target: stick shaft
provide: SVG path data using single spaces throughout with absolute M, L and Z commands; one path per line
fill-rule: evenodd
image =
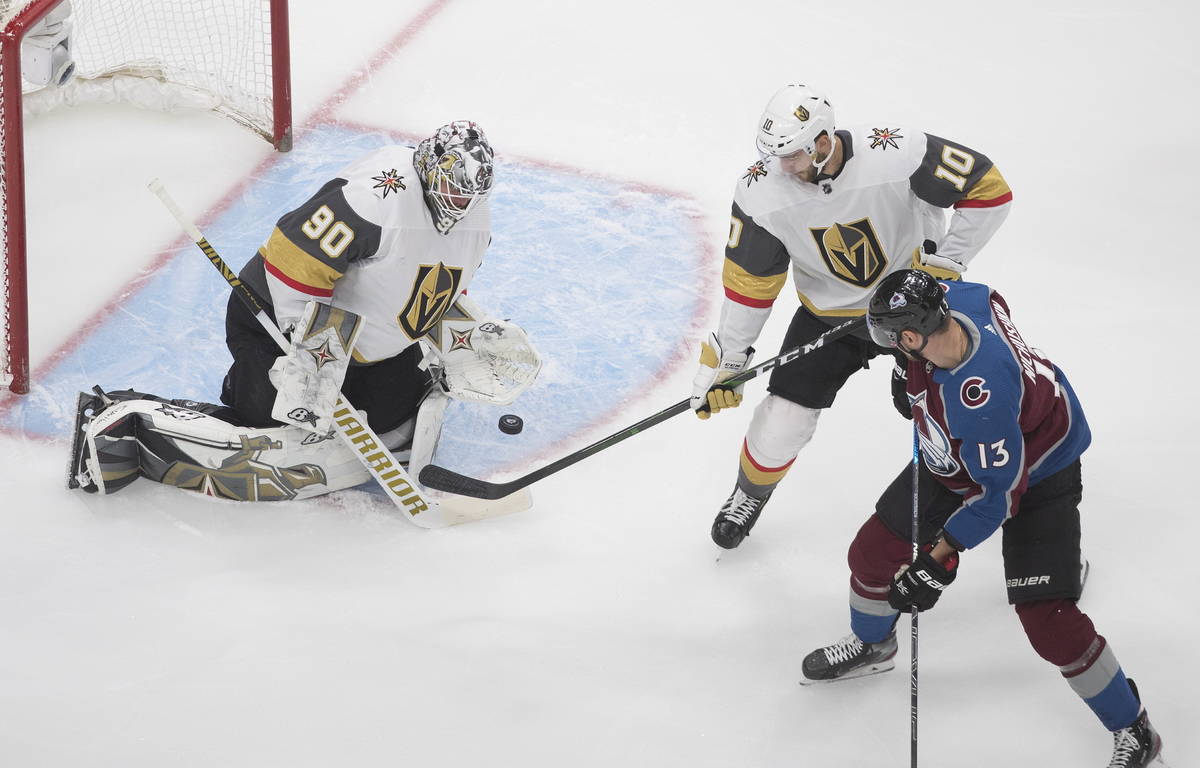
M 918 608 L 914 605 L 911 612 L 911 655 L 910 688 L 910 744 L 911 754 L 910 758 L 911 768 L 917 768 L 918 762 L 918 625 L 919 612 Z M 912 559 L 915 564 L 919 550 L 919 473 L 920 451 L 918 426 L 914 418 L 913 431 L 912 486 L 912 510 L 911 529 Z
M 557 472 L 688 410 L 690 406 L 690 399 L 685 399 L 636 423 L 517 479 L 505 483 L 495 484 L 462 475 L 435 465 L 425 466 L 420 475 L 421 481 L 428 487 L 462 495 L 491 499 L 501 498 Z M 809 343 L 792 349 L 736 375 L 722 384 L 728 385 L 740 384 L 816 350 L 831 341 L 854 332 L 865 324 L 865 318 L 858 317 L 831 328 Z

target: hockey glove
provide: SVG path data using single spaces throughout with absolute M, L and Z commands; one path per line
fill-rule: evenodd
M 923 244 L 917 251 L 914 267 L 921 269 L 941 280 L 959 280 L 966 267 L 964 263 L 949 257 L 936 254 L 937 244 L 931 240 L 925 240 Z
M 542 365 L 540 356 L 523 329 L 509 320 L 466 321 L 459 323 L 444 322 L 445 349 L 428 347 L 432 360 L 426 359 L 438 369 L 433 373 L 440 376 L 443 389 L 452 399 L 501 405 L 510 404 L 534 383 Z
M 700 419 L 705 419 L 725 408 L 733 408 L 739 406 L 742 400 L 742 385 L 726 386 L 721 383 L 744 370 L 753 357 L 754 349 L 750 348 L 743 352 L 723 352 L 715 333 L 710 333 L 708 339 L 702 343 L 699 368 L 693 382 L 693 388 L 690 405 Z
M 951 554 L 944 565 L 940 564 L 931 557 L 928 550 L 923 550 L 911 566 L 905 565 L 897 573 L 888 594 L 888 602 L 892 608 L 902 611 L 911 610 L 914 606 L 922 611 L 932 609 L 943 592 L 955 579 L 959 558 L 956 552 Z
M 311 300 L 292 333 L 292 342 L 288 353 L 276 359 L 267 376 L 278 391 L 271 416 L 283 423 L 298 426 L 318 434 L 328 434 L 332 427 L 332 416 L 350 360 L 350 356 L 361 325 L 359 315 Z
M 911 406 L 906 389 L 907 383 L 907 366 L 898 358 L 894 363 L 891 380 L 891 392 L 894 406 L 901 416 L 908 420 L 912 420 Z

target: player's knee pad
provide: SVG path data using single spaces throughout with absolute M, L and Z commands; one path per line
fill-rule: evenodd
M 874 587 L 889 586 L 899 567 L 911 560 L 911 542 L 902 539 L 890 531 L 876 515 L 871 515 L 861 527 L 847 551 L 847 561 L 853 577 L 864 585 Z
M 821 411 L 800 405 L 775 395 L 768 395 L 756 408 L 746 438 L 746 446 L 753 460 L 762 465 L 775 467 L 790 463 L 813 436 Z
M 1095 628 L 1089 617 L 1080 611 L 1073 600 L 1060 599 L 1056 600 L 1044 600 L 1015 604 L 1014 608 L 1033 648 L 1043 659 L 1059 667 L 1071 664 L 1082 656 L 1097 638 Z

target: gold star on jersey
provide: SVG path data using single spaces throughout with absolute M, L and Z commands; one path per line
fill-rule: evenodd
M 746 181 L 747 186 L 761 178 L 766 176 L 768 172 L 763 161 L 759 160 L 748 168 L 742 179 Z
M 885 152 L 889 146 L 898 150 L 899 146 L 895 140 L 904 138 L 899 132 L 900 129 L 874 128 L 872 131 L 872 135 L 868 137 L 871 140 L 870 149 L 881 148 Z
M 402 177 L 394 167 L 393 169 L 382 171 L 381 175 L 371 177 L 373 181 L 379 182 L 373 188 L 383 190 L 383 197 L 386 199 L 389 193 L 407 189 Z

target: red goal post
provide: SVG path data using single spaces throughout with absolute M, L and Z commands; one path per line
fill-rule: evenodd
M 22 39 L 65 0 L 0 0 L 0 152 L 4 156 L 0 185 L 0 284 L 4 288 L 0 308 L 0 384 L 17 393 L 27 393 L 30 383 L 26 223 L 23 132 L 25 115 L 75 103 L 120 101 L 147 108 L 177 109 L 184 106 L 213 110 L 257 132 L 281 152 L 291 150 L 291 108 L 287 0 L 71 0 L 70 37 L 76 76 L 64 87 L 36 87 L 22 78 Z

